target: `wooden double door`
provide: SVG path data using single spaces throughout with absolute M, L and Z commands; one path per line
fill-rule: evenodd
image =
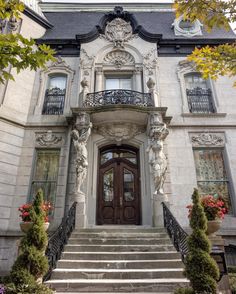
M 116 147 L 118 146 L 113 146 L 100 151 L 98 179 L 97 211 L 97 224 L 101 225 L 104 224 L 123 224 L 121 225 L 129 224 L 140 225 L 140 196 L 139 173 L 139 165 L 138 150 L 126 146 Z

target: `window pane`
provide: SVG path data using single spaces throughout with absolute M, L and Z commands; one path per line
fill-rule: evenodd
M 32 183 L 31 192 L 31 196 L 30 194 L 31 200 L 35 196 L 39 188 L 43 189 L 44 199 L 50 201 L 54 207 L 55 202 L 57 186 L 57 179 L 59 164 L 59 159 L 60 151 L 58 150 L 37 150 L 36 158 L 36 162 L 34 175 Z
M 119 79 L 106 79 L 106 90 L 117 89 L 119 89 Z
M 133 201 L 134 199 L 134 176 L 132 172 L 126 169 L 124 169 L 124 197 L 125 201 Z
M 202 78 L 200 74 L 194 73 L 193 74 L 189 74 L 185 75 L 185 80 L 186 88 L 189 89 L 193 89 L 199 87 L 205 89 L 207 89 L 208 88 L 207 83 L 207 81 Z
M 103 180 L 103 198 L 105 202 L 111 202 L 113 200 L 114 196 L 114 188 L 113 184 L 114 180 L 114 173 L 113 169 L 110 169 L 110 170 L 104 173 Z
M 107 78 L 106 81 L 106 86 L 105 84 L 106 90 L 117 89 L 122 89 L 131 90 L 132 87 L 131 78 Z
M 226 173 L 223 161 L 223 155 L 221 150 L 215 150 L 211 149 L 213 150 L 195 150 L 194 152 L 194 156 L 196 165 L 197 179 L 198 181 L 205 180 L 227 180 Z
M 49 78 L 48 89 L 58 88 L 62 90 L 66 88 L 66 81 L 67 79 L 65 75 L 61 76 L 57 75 L 59 76 L 50 76 Z
M 229 183 L 227 177 L 223 158 L 223 154 L 222 150 L 216 149 L 203 149 L 199 150 L 194 150 L 194 157 L 197 177 L 198 187 L 201 194 L 213 194 L 211 195 L 217 194 L 223 197 L 227 204 L 230 210 L 231 204 L 229 190 Z

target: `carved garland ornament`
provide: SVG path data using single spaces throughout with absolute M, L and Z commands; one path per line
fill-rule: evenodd
M 115 123 L 111 124 L 108 124 L 96 127 L 96 132 L 101 135 L 107 139 L 114 141 L 119 145 L 124 140 L 128 140 L 134 137 L 139 134 L 143 133 L 146 129 L 142 126 L 136 125 L 137 124 L 125 123 Z
M 36 134 L 36 143 L 41 146 L 48 147 L 57 145 L 62 142 L 62 137 L 57 135 L 53 134 L 51 130 L 49 130 L 45 133 L 41 134 Z
M 199 146 L 203 145 L 204 146 L 220 146 L 224 145 L 224 140 L 221 135 L 209 133 L 201 133 L 201 134 L 194 136 L 193 135 L 191 139 L 193 144 L 194 145 Z
M 117 69 L 119 69 L 123 66 L 126 65 L 130 65 L 135 63 L 134 57 L 129 53 L 125 51 L 122 51 L 119 50 L 110 52 L 105 56 L 104 61 L 105 63 L 110 64 L 114 64 Z

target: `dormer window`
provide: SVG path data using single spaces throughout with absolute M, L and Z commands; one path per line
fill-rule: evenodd
M 43 107 L 42 114 L 45 115 L 59 115 L 63 114 L 65 100 L 66 90 L 67 79 L 67 75 L 61 74 L 52 74 L 54 75 L 49 75 L 48 80 L 47 88 L 45 93 L 45 97 Z
M 202 25 L 199 20 L 195 20 L 194 22 L 190 22 L 189 20 L 185 20 L 182 15 L 179 18 L 175 19 L 174 23 L 172 25 L 174 28 L 175 35 L 177 36 L 194 37 L 192 36 L 202 35 L 202 31 L 201 29 Z

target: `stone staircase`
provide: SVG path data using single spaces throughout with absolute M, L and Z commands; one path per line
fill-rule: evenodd
M 188 282 L 183 275 L 183 265 L 180 256 L 172 245 L 164 229 L 162 228 L 146 228 L 134 227 L 132 228 L 102 227 L 100 228 L 75 230 L 70 237 L 69 242 L 65 247 L 62 257 L 52 275 L 51 279 L 47 283 L 59 293 L 89 293 L 118 293 L 122 292 L 163 293 L 171 293 L 180 286 L 185 286 Z

